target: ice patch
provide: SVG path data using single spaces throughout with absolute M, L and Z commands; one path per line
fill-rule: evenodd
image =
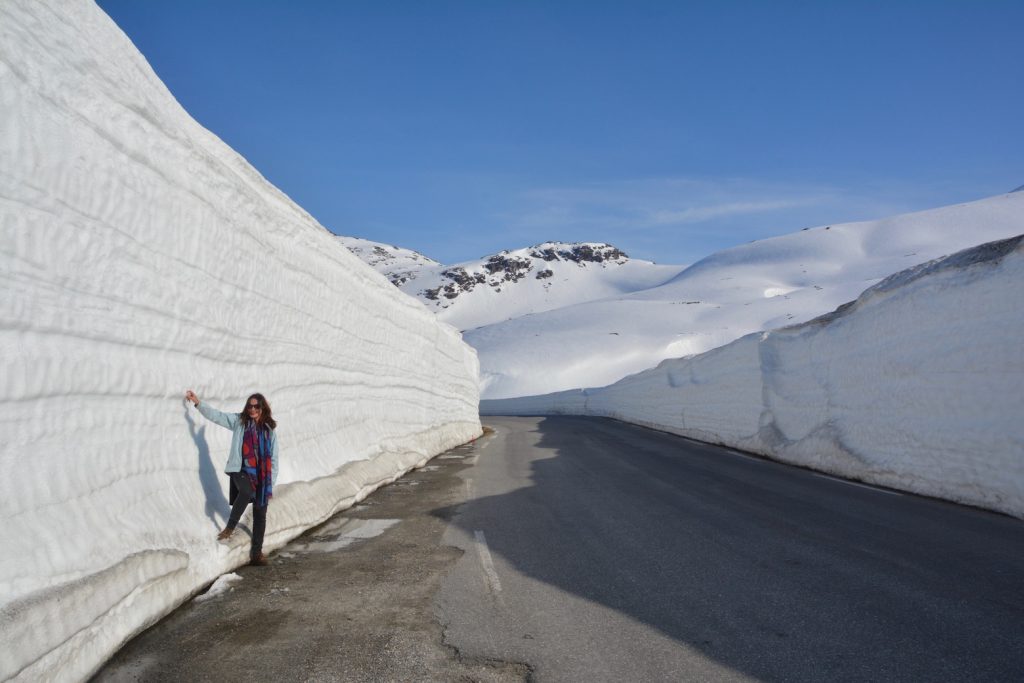
M 348 546 L 356 541 L 377 537 L 402 520 L 396 519 L 375 519 L 340 518 L 329 523 L 315 533 L 312 541 L 302 542 L 294 542 L 288 546 L 290 550 L 301 553 L 316 552 L 332 552 Z

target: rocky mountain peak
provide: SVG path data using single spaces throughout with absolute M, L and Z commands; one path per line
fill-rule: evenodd
M 610 244 L 599 242 L 567 242 L 549 241 L 518 249 L 508 249 L 476 259 L 450 265 L 444 265 L 411 250 L 354 238 L 338 238 L 352 251 L 406 293 L 418 299 L 443 320 L 465 330 L 523 315 L 531 314 L 611 296 L 616 296 L 663 283 L 678 273 L 681 267 L 658 265 L 647 261 L 628 258 L 626 253 Z
M 580 267 L 587 267 L 589 263 L 604 267 L 608 264 L 622 264 L 628 261 L 628 256 L 614 246 L 603 243 L 578 243 L 546 242 L 523 249 L 502 251 L 474 262 L 470 262 L 445 269 L 440 273 L 442 280 L 437 286 L 422 290 L 419 294 L 430 301 L 453 300 L 481 285 L 486 285 L 499 292 L 505 287 L 518 282 L 533 274 L 533 279 L 541 280 L 553 277 L 551 265 L 556 262 L 573 263 Z
M 608 261 L 621 262 L 628 259 L 628 255 L 615 247 L 605 243 L 573 243 L 548 242 L 529 247 L 531 257 L 549 261 L 561 260 L 582 263 L 588 262 L 601 263 Z

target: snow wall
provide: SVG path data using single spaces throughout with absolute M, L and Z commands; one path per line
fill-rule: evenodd
M 704 354 L 668 361 L 603 388 L 565 391 L 541 396 L 481 401 L 483 415 L 565 414 L 605 416 L 751 452 L 844 477 L 987 508 L 1024 518 L 1024 299 L 1024 235 L 969 249 L 895 274 L 863 292 L 859 298 L 832 313 L 800 325 L 750 335 Z
M 279 424 L 280 474 L 268 517 L 267 548 L 271 550 L 438 453 L 480 435 L 476 354 L 457 333 L 362 262 L 232 150 L 187 115 L 124 34 L 97 6 L 84 0 L 5 0 L 0 3 L 0 391 L 3 436 L 0 457 L 0 680 L 84 680 L 122 644 L 218 576 L 248 560 L 249 534 L 238 533 L 229 545 L 214 541 L 227 516 L 225 464 L 231 433 L 205 420 L 182 399 L 188 387 L 221 411 L 240 411 L 249 392 L 266 394 Z

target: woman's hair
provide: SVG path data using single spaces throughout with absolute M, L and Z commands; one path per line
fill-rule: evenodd
M 262 410 L 260 415 L 262 424 L 272 429 L 276 429 L 276 422 L 273 418 L 271 408 L 265 397 L 259 393 L 254 393 L 247 398 L 241 414 L 243 426 L 247 428 L 252 420 L 251 419 L 248 412 L 248 405 L 255 398 L 258 402 Z

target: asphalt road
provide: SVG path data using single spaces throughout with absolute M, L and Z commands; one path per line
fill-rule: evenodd
M 468 551 L 442 583 L 440 602 L 449 620 L 446 638 L 464 653 L 530 663 L 538 679 L 566 681 L 684 680 L 861 681 L 1024 681 L 1024 525 L 1019 520 L 924 498 L 871 488 L 618 422 L 567 418 L 487 418 L 499 431 L 474 468 L 463 472 L 473 496 L 459 508 L 444 540 Z
M 775 681 L 1024 681 L 1024 523 L 1001 515 L 867 487 L 629 425 L 592 418 L 488 418 L 496 433 L 444 455 L 272 556 L 271 568 L 245 568 L 235 590 L 205 602 L 189 604 L 124 648 L 96 680 L 283 680 L 402 681 L 419 680 L 668 681 L 768 680 Z

